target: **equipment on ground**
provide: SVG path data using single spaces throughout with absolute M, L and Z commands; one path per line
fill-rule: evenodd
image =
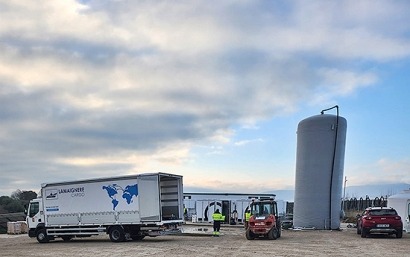
M 270 239 L 275 240 L 281 236 L 281 225 L 278 213 L 277 207 L 277 203 L 272 199 L 262 199 L 260 200 L 254 200 L 250 206 L 251 210 L 251 214 L 246 232 L 246 237 L 248 240 L 252 240 L 256 238 L 262 237 Z

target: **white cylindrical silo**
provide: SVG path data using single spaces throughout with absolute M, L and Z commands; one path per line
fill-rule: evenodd
M 297 134 L 297 145 L 296 168 L 294 208 L 294 227 L 313 227 L 317 229 L 340 229 L 340 224 L 341 204 L 345 147 L 347 123 L 346 119 L 337 115 L 322 114 L 310 117 L 301 121 L 298 125 Z

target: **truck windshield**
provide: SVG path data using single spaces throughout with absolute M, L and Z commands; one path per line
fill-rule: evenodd
M 28 214 L 30 218 L 35 216 L 39 211 L 39 204 L 38 202 L 35 202 L 31 203 L 29 208 L 29 212 Z

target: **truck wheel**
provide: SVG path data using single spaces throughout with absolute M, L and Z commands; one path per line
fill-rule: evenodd
M 36 234 L 37 241 L 40 243 L 45 243 L 49 242 L 49 239 L 47 235 L 46 230 L 45 228 L 41 228 L 43 229 L 39 229 Z
M 362 238 L 366 238 L 367 234 L 367 232 L 365 228 L 362 228 L 361 231 L 361 236 Z
M 254 240 L 255 238 L 254 232 L 253 234 L 252 231 L 249 229 L 247 229 L 246 232 L 246 236 L 247 240 Z
M 275 227 L 276 228 L 272 228 L 268 233 L 268 238 L 272 240 L 276 240 L 279 236 L 278 233 L 279 233 L 277 228 Z
M 112 227 L 109 233 L 110 240 L 113 242 L 118 243 L 116 242 L 121 242 L 125 241 L 125 234 L 123 229 L 119 226 L 116 226 Z
M 396 237 L 397 238 L 402 238 L 403 232 L 402 230 L 398 231 L 397 230 Z

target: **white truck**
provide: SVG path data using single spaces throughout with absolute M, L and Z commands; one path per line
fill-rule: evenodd
M 178 227 L 183 221 L 183 187 L 182 176 L 164 173 L 149 173 L 126 176 L 42 184 L 40 197 L 30 202 L 27 213 L 27 221 L 30 237 L 36 237 L 39 243 L 45 243 L 56 238 L 61 238 L 65 241 L 69 241 L 74 237 L 87 237 L 104 233 L 108 234 L 111 242 L 120 242 L 128 240 L 141 240 L 146 236 L 155 236 L 180 232 Z

